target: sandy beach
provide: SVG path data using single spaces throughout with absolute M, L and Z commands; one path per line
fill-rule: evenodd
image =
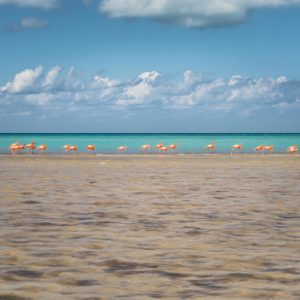
M 0 163 L 0 300 L 45 299 L 203 299 L 300 299 L 300 156 L 291 159 L 288 155 L 184 155 L 153 156 L 133 155 L 23 155 L 17 156 L 1 155 Z

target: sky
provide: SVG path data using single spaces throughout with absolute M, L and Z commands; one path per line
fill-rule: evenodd
M 300 132 L 300 0 L 42 0 L 0 0 L 0 132 Z

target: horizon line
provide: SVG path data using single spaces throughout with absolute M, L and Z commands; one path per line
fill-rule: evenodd
M 300 134 L 300 132 L 0 132 L 0 134 L 150 134 L 200 134 Z

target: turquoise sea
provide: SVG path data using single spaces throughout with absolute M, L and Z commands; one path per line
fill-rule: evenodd
M 79 148 L 79 152 L 84 152 L 86 144 L 96 144 L 96 153 L 104 153 L 102 154 L 116 153 L 116 148 L 122 145 L 128 146 L 126 153 L 141 153 L 140 147 L 144 144 L 149 144 L 153 146 L 159 143 L 166 145 L 176 143 L 178 147 L 177 152 L 185 154 L 192 153 L 206 153 L 205 146 L 210 143 L 217 143 L 217 153 L 230 153 L 232 144 L 241 143 L 244 147 L 243 153 L 254 153 L 254 147 L 260 144 L 268 145 L 273 144 L 275 147 L 275 153 L 281 153 L 286 152 L 286 148 L 291 145 L 296 144 L 300 146 L 300 133 L 293 133 L 277 134 L 271 133 L 259 134 L 255 133 L 239 134 L 235 133 L 225 134 L 199 134 L 174 133 L 154 134 L 91 134 L 73 133 L 55 134 L 49 133 L 45 134 L 37 133 L 24 134 L 12 133 L 8 134 L 0 133 L 0 153 L 9 153 L 8 146 L 16 141 L 22 144 L 29 143 L 33 140 L 38 144 L 47 144 L 48 148 L 47 153 L 57 153 L 62 152 L 62 146 L 66 144 L 77 145 Z M 155 153 L 154 146 L 149 152 Z

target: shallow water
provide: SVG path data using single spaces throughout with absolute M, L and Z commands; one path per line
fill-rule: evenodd
M 293 161 L 286 156 L 253 156 L 244 157 L 214 156 L 194 156 L 129 157 L 125 156 L 93 157 L 72 156 L 66 157 L 0 157 L 0 299 L 158 299 L 300 299 L 300 161 L 298 156 Z
M 238 134 L 240 133 L 232 134 L 225 133 L 219 134 L 126 134 L 18 134 L 0 134 L 0 153 L 8 153 L 9 145 L 17 141 L 20 143 L 29 143 L 36 140 L 37 145 L 43 144 L 47 144 L 48 148 L 47 153 L 62 153 L 62 146 L 68 144 L 79 146 L 79 151 L 84 152 L 87 144 L 96 144 L 96 152 L 101 153 L 116 153 L 117 147 L 124 145 L 128 147 L 126 153 L 141 153 L 140 147 L 144 144 L 149 144 L 153 147 L 150 150 L 151 153 L 156 153 L 154 145 L 161 143 L 168 145 L 175 143 L 178 145 L 177 153 L 202 153 L 208 151 L 204 148 L 211 143 L 216 143 L 218 153 L 230 153 L 232 145 L 241 143 L 244 147 L 243 152 L 248 153 L 253 153 L 256 146 L 261 144 L 266 145 L 274 145 L 274 153 L 285 153 L 288 146 L 296 144 L 300 145 L 300 133 L 288 133 L 278 134 L 262 133 L 258 134 L 250 133 Z

